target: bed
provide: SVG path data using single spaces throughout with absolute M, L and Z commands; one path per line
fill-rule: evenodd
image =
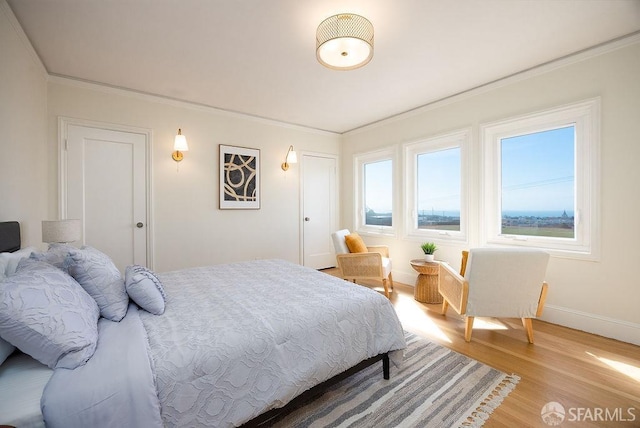
M 64 314 L 68 316 L 84 304 L 91 306 L 86 323 L 91 337 L 95 317 L 95 344 L 80 338 L 73 350 L 48 360 L 29 344 L 23 344 L 0 365 L 0 423 L 18 426 L 81 426 L 253 426 L 269 422 L 280 409 L 286 408 L 326 384 L 366 365 L 382 360 L 381 376 L 388 377 L 389 363 L 400 364 L 405 343 L 402 327 L 388 299 L 378 293 L 320 272 L 281 260 L 257 260 L 155 274 L 141 267 L 133 273 L 128 270 L 124 278 L 126 298 L 117 309 L 101 300 L 85 277 L 77 279 L 96 304 L 82 295 Z M 27 287 L 16 278 L 31 270 L 31 278 L 54 277 L 66 281 L 75 273 L 69 260 L 91 251 L 59 247 L 58 252 L 66 253 L 66 265 L 60 267 L 47 258 L 52 250 L 44 254 L 32 253 L 28 261 L 21 261 L 16 272 L 0 280 L 0 312 L 8 296 Z M 17 385 L 26 385 L 30 376 L 40 379 L 26 392 L 20 392 L 20 398 L 31 402 L 22 406 L 29 414 L 16 414 L 2 399 Z M 162 301 L 144 301 L 130 290 L 131 278 L 139 277 L 156 279 L 144 283 L 162 293 Z M 17 250 L 14 233 L 5 234 L 6 224 L 0 224 L 0 250 Z M 0 315 L 0 338 L 20 345 L 20 339 L 6 324 L 11 322 Z M 43 364 L 26 355 L 27 350 L 47 364 Z M 5 381 L 7 372 L 11 373 L 11 386 Z

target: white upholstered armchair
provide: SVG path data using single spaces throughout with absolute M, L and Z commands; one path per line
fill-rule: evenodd
M 381 280 L 383 284 L 385 296 L 389 299 L 390 295 L 389 289 L 393 290 L 393 281 L 391 271 L 391 262 L 388 247 L 383 245 L 375 246 L 365 246 L 362 241 L 359 252 L 351 252 L 347 243 L 347 236 L 358 238 L 357 234 L 351 234 L 346 228 L 333 233 L 332 238 L 336 253 L 338 267 L 341 271 L 341 275 L 343 279 L 355 282 L 360 279 L 374 279 Z
M 478 316 L 511 318 L 512 317 L 521 318 L 529 341 L 533 344 L 533 334 L 532 319 L 541 316 L 548 287 L 544 281 L 549 255 L 542 251 L 530 249 L 483 249 L 470 249 L 466 263 L 466 272 L 464 268 L 460 274 L 444 263 L 440 264 L 439 291 L 443 298 L 442 314 L 446 315 L 447 308 L 451 306 L 455 311 L 466 317 L 465 340 L 470 342 L 474 318 Z M 465 262 L 463 253 L 463 267 Z

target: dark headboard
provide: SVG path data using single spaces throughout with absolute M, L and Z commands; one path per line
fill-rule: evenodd
M 16 251 L 20 249 L 21 242 L 20 233 L 20 227 L 18 221 L 12 221 L 8 222 L 0 222 L 0 252 L 12 252 Z

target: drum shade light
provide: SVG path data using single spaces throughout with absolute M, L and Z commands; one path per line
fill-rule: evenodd
M 370 62 L 373 56 L 373 49 L 374 31 L 372 23 L 362 16 L 349 13 L 333 15 L 321 22 L 317 29 L 316 38 L 316 55 L 319 62 L 326 67 L 336 70 L 351 70 L 359 68 Z

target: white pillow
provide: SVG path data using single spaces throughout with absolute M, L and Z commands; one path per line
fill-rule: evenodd
M 46 252 L 33 252 L 30 257 L 35 260 L 47 262 L 47 263 L 68 273 L 64 265 L 65 260 L 70 250 L 77 249 L 69 244 L 59 243 L 52 243 Z
M 28 247 L 11 253 L 9 252 L 0 253 L 0 281 L 1 281 L 8 276 L 14 274 L 20 261 L 21 260 L 30 256 L 36 249 L 32 247 Z M 0 365 L 12 354 L 15 348 L 12 344 L 0 338 Z
M 139 306 L 143 309 L 155 315 L 159 315 L 164 314 L 166 297 L 163 286 L 155 274 L 150 270 L 145 267 L 137 265 L 132 265 L 126 267 L 125 278 L 125 284 L 126 290 L 130 298 Z
M 120 273 L 110 258 L 105 254 L 90 246 L 84 246 L 80 249 L 74 248 L 70 249 L 64 264 L 68 272 L 97 303 L 103 317 L 116 322 L 120 321 L 126 314 L 128 308 L 129 300 L 125 287 L 124 281 Z
M 0 334 L 5 340 L 49 367 L 73 369 L 85 363 L 94 353 L 98 338 L 97 324 L 99 316 L 99 310 L 96 303 L 73 278 L 62 271 L 44 262 L 26 259 L 20 262 L 17 272 L 0 282 Z
M 36 249 L 32 247 L 28 247 L 11 253 L 7 252 L 3 253 L 0 253 L 0 280 L 6 277 L 15 273 L 19 262 L 24 258 L 28 258 L 33 251 L 36 251 Z

